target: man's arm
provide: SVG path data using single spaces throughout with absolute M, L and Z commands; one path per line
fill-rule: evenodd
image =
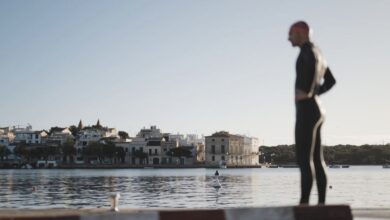
M 335 85 L 336 81 L 334 77 L 329 68 L 327 68 L 327 69 L 324 76 L 324 81 L 322 85 L 320 87 L 318 93 L 320 95 L 326 92 L 332 88 Z

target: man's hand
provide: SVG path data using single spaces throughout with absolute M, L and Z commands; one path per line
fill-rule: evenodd
M 307 93 L 299 89 L 296 89 L 295 92 L 295 101 L 297 102 L 303 100 L 310 98 L 309 97 Z

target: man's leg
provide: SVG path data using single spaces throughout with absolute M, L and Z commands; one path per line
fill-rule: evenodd
M 318 196 L 319 194 L 318 200 L 319 204 L 324 204 L 325 202 L 326 194 L 327 180 L 325 168 L 326 166 L 323 156 L 323 150 L 321 144 L 321 134 L 320 129 L 321 131 L 321 126 L 319 126 L 316 133 L 316 141 L 314 153 L 314 161 L 316 177 L 316 181 L 318 190 Z
M 295 134 L 296 144 L 296 151 L 297 161 L 300 168 L 301 174 L 301 195 L 300 204 L 308 204 L 311 190 L 313 182 L 313 174 L 310 155 L 311 154 L 312 134 L 310 127 L 303 121 L 298 120 L 296 124 Z

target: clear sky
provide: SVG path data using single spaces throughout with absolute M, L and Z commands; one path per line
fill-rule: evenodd
M 31 124 L 34 129 L 48 129 L 52 126 L 67 126 L 78 123 L 81 118 L 86 125 L 96 123 L 98 117 L 102 124 L 126 131 L 133 135 L 144 126 L 156 125 L 165 132 L 195 133 L 207 135 L 219 130 L 226 130 L 232 133 L 256 136 L 265 145 L 292 144 L 295 119 L 293 92 L 295 76 L 295 62 L 299 49 L 292 48 L 287 39 L 289 25 L 298 20 L 306 20 L 313 29 L 313 40 L 322 50 L 337 80 L 337 84 L 334 89 L 322 97 L 323 106 L 327 109 L 326 120 L 323 129 L 323 142 L 328 145 L 339 144 L 375 144 L 390 143 L 390 42 L 390 0 L 305 1 L 213 0 L 82 0 L 33 0 L 0 0 L 0 83 L 1 89 L 0 126 Z

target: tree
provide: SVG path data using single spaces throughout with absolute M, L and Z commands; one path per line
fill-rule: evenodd
M 118 134 L 119 135 L 121 139 L 128 139 L 129 137 L 128 133 L 124 131 L 119 131 Z
M 81 130 L 84 128 L 81 118 L 80 120 L 77 128 L 79 132 Z
M 69 128 L 69 129 L 74 137 L 75 136 L 76 136 L 80 130 L 78 129 L 79 128 L 74 125 L 71 125 Z
M 6 146 L 2 145 L 0 145 L 0 158 L 1 160 L 8 159 L 8 157 L 11 153 L 11 152 Z
M 120 162 L 123 163 L 125 162 L 125 158 L 126 154 L 125 149 L 124 151 L 123 147 L 116 147 L 116 155 Z
M 91 126 L 94 128 L 98 129 L 102 129 L 103 128 L 101 124 L 100 125 L 100 121 L 99 118 L 96 124 L 97 125 Z
M 65 143 L 61 146 L 63 157 L 63 161 L 66 162 L 68 157 L 69 157 L 70 161 L 73 161 L 73 155 L 77 154 L 76 153 L 76 148 L 74 147 L 74 143 L 73 139 L 69 138 L 68 138 Z
M 14 150 L 15 155 L 16 155 L 22 158 L 23 160 L 30 161 L 31 157 L 30 150 L 28 150 L 26 145 L 22 143 L 22 144 L 17 145 Z
M 139 158 L 140 162 L 143 163 L 143 162 L 148 156 L 148 154 L 138 149 L 139 150 L 135 150 L 133 155 L 135 156 L 133 157 Z
M 87 157 L 97 157 L 97 158 L 101 164 L 102 161 L 103 155 L 103 147 L 101 143 L 97 142 L 90 142 L 87 147 L 83 148 L 83 156 Z
M 116 151 L 116 148 L 114 143 L 108 141 L 108 142 L 104 143 L 106 144 L 101 144 L 102 148 L 102 153 L 104 158 L 106 156 L 110 158 L 111 163 L 112 163 L 112 159 L 115 155 Z
M 43 145 L 39 145 L 41 146 L 33 146 L 30 151 L 31 157 L 35 159 L 40 159 L 49 160 L 50 155 L 51 156 L 54 157 L 61 154 L 58 147 Z

